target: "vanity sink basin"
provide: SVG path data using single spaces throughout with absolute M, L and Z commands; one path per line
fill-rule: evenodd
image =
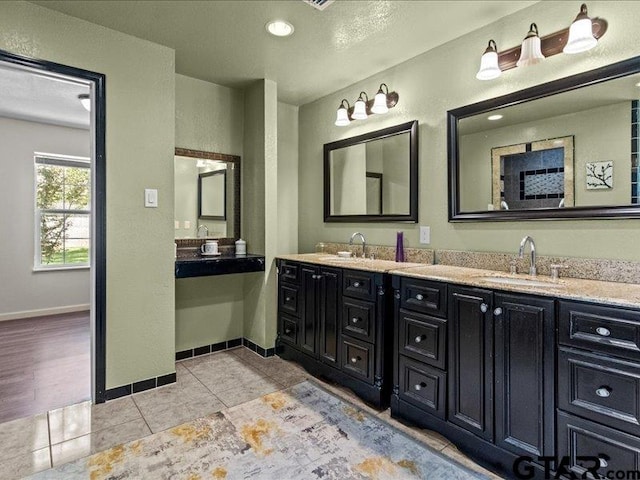
M 480 280 L 500 284 L 508 285 L 521 286 L 535 287 L 550 288 L 558 288 L 562 286 L 561 284 L 555 283 L 548 281 L 536 279 L 522 278 L 511 277 L 495 276 L 483 276 L 477 278 Z
M 320 257 L 319 260 L 324 261 L 328 261 L 349 262 L 353 262 L 359 260 L 363 260 L 363 259 L 355 257 L 340 257 L 336 255 L 328 255 L 326 256 Z

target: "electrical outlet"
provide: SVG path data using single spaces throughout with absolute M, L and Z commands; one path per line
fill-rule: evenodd
M 179 220 L 175 220 L 174 225 L 175 223 L 174 227 L 176 231 L 177 230 L 180 228 L 180 222 Z
M 428 226 L 420 226 L 420 244 L 430 244 L 430 227 Z
M 191 222 L 187 220 L 185 220 L 184 223 L 184 229 L 191 229 Z

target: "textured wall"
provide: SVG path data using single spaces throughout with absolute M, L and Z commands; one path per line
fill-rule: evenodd
M 107 373 L 107 388 L 113 387 L 174 372 L 173 181 L 175 66 L 173 50 L 76 19 L 24 2 L 0 2 L 0 49 L 106 74 L 107 122 L 106 134 L 107 190 Z M 143 193 L 145 187 L 159 189 L 159 207 L 155 209 L 144 208 Z
M 619 61 L 640 54 L 640 34 L 635 21 L 640 15 L 640 2 L 611 2 L 598 1 L 589 3 L 589 15 L 604 17 L 609 21 L 609 29 L 596 49 L 581 55 L 557 55 L 534 67 L 515 69 L 504 73 L 501 78 L 490 82 L 482 82 L 475 79 L 480 57 L 488 39 L 493 38 L 502 50 L 520 43 L 530 22 L 536 21 L 543 34 L 565 28 L 575 17 L 579 4 L 572 2 L 541 2 L 374 76 L 300 108 L 299 227 L 299 251 L 311 251 L 318 240 L 346 241 L 353 231 L 362 231 L 371 243 L 393 245 L 396 230 L 404 230 L 407 247 L 418 247 L 419 229 L 416 224 L 324 224 L 322 215 L 322 145 L 326 143 L 415 119 L 420 122 L 419 185 L 419 223 L 431 226 L 432 240 L 431 247 L 488 251 L 513 251 L 524 234 L 532 234 L 542 254 L 639 259 L 640 228 L 637 220 L 542 221 L 536 222 L 455 224 L 447 222 L 447 179 L 446 114 L 448 110 Z M 342 98 L 355 99 L 361 90 L 374 93 L 382 81 L 400 94 L 399 104 L 386 115 L 340 128 L 333 125 L 336 107 Z
M 77 129 L 24 121 L 0 118 L 0 216 L 3 226 L 0 238 L 0 285 L 0 319 L 27 315 L 35 310 L 46 310 L 42 314 L 55 313 L 59 308 L 77 306 L 85 309 L 90 300 L 90 275 L 88 269 L 34 272 L 35 235 L 34 152 L 90 157 L 90 134 L 88 130 Z
M 298 107 L 279 102 L 277 106 L 277 120 L 278 190 L 278 253 L 296 253 L 298 249 L 298 124 Z

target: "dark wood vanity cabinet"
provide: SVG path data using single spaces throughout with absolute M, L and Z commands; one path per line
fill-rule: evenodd
M 388 406 L 391 383 L 391 357 L 392 317 L 386 293 L 389 288 L 389 276 L 379 273 L 322 266 L 287 260 L 278 260 L 278 328 L 277 349 L 280 356 L 300 363 L 311 373 L 339 383 L 351 389 L 366 401 L 377 407 L 384 408 Z

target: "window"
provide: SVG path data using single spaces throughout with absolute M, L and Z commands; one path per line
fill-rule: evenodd
M 89 159 L 36 155 L 35 160 L 36 197 L 35 202 L 36 244 L 35 269 L 52 269 L 85 266 L 89 266 L 90 226 L 90 189 L 91 181 Z

